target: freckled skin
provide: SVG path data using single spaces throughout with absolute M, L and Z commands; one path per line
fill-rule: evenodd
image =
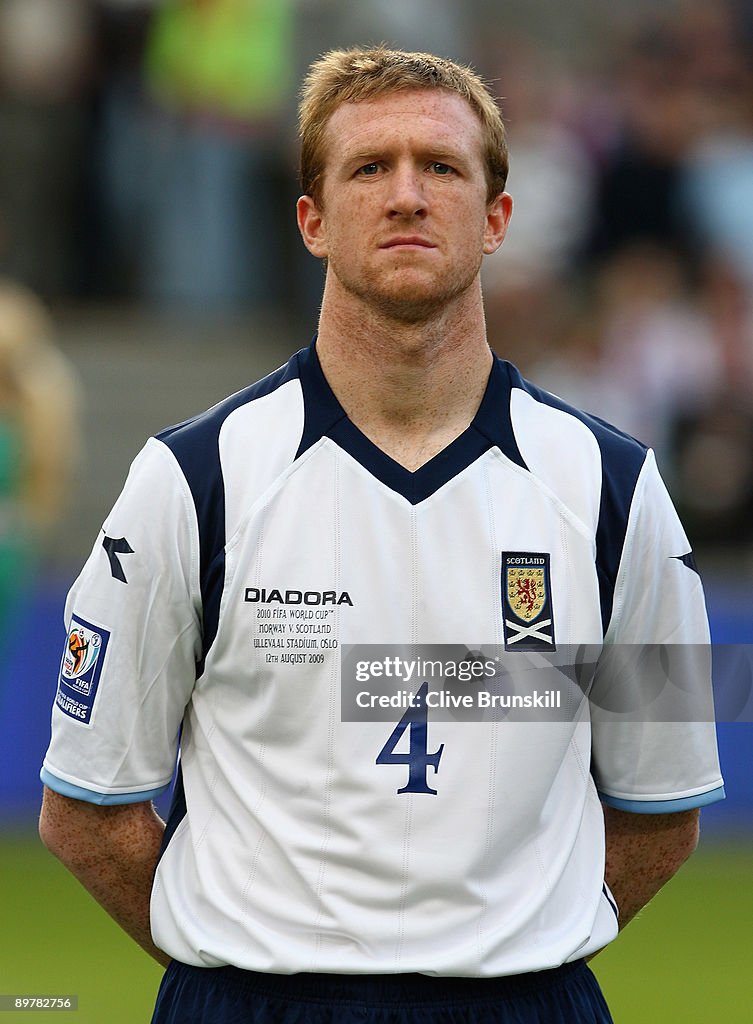
M 488 203 L 480 121 L 460 96 L 440 91 L 413 90 L 365 102 L 344 104 L 334 112 L 326 132 L 329 144 L 319 212 L 322 216 L 313 243 L 328 260 L 329 283 L 344 303 L 353 302 L 380 312 L 400 323 L 414 323 L 434 318 L 445 308 L 464 297 L 476 282 L 484 252 L 494 252 L 501 243 L 509 214 L 500 198 Z M 430 247 L 400 250 L 383 245 L 399 235 L 417 236 L 430 243 Z
M 493 361 L 487 341 L 479 274 L 483 254 L 492 254 L 502 243 L 512 211 L 512 200 L 505 192 L 489 201 L 480 121 L 463 97 L 441 90 L 409 90 L 368 101 L 344 104 L 333 113 L 326 131 L 327 147 L 320 200 L 304 195 L 298 202 L 298 222 L 305 244 L 314 255 L 327 260 L 327 272 L 316 348 L 324 373 L 348 415 L 371 440 L 407 469 L 416 470 L 466 429 L 478 409 Z M 421 240 L 424 245 L 399 245 L 400 240 Z
M 700 812 L 696 809 L 668 814 L 634 814 L 603 806 L 607 839 L 606 854 L 606 879 L 620 909 L 620 928 L 624 927 L 676 872 L 695 849 L 698 841 Z
M 142 948 L 165 967 L 170 959 L 152 943 L 149 921 L 149 901 L 164 825 L 150 802 L 103 807 L 65 797 L 45 787 L 39 833 L 45 844 L 75 876 L 94 898 Z

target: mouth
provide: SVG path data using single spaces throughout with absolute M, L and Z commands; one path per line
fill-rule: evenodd
M 424 237 L 418 236 L 400 236 L 395 238 L 390 239 L 382 244 L 379 248 L 388 250 L 403 249 L 432 249 L 437 247 Z

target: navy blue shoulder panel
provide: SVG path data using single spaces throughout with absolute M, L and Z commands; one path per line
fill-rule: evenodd
M 200 551 L 200 583 L 203 613 L 203 648 L 201 660 L 197 665 L 197 678 L 201 675 L 207 653 L 216 635 L 225 571 L 225 507 L 224 484 L 219 451 L 219 438 L 222 426 L 232 412 L 249 403 L 271 393 L 287 382 L 298 378 L 298 353 L 282 367 L 256 383 L 231 396 L 205 412 L 182 423 L 168 428 L 155 436 L 171 450 L 179 464 L 192 494 L 197 517 Z
M 596 566 L 600 592 L 602 624 L 605 634 L 611 618 L 615 586 L 626 535 L 630 510 L 637 481 L 646 459 L 647 449 L 642 443 L 603 420 L 575 408 L 523 378 L 513 366 L 508 363 L 512 386 L 523 389 L 536 400 L 575 417 L 589 429 L 597 441 L 601 455 L 602 477 L 599 516 L 596 537 Z

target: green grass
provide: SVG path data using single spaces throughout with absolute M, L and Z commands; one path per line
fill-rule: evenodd
M 753 847 L 706 845 L 627 930 L 593 965 L 610 1004 L 617 1024 L 750 1024 L 753 1014 Z M 162 970 L 135 946 L 31 835 L 7 837 L 0 845 L 0 879 L 2 902 L 0 921 L 0 994 L 77 994 L 80 1008 L 76 1013 L 0 1012 L 0 1024 L 71 1021 L 75 1024 L 148 1024 Z
M 746 845 L 726 846 L 704 845 L 618 938 L 591 963 L 609 1002 L 616 1024 L 750 1024 L 753 1020 L 753 842 Z
M 163 970 L 129 939 L 33 835 L 6 838 L 0 845 L 0 890 L 2 897 L 0 933 L 0 994 L 78 995 L 78 1012 L 0 1012 L 0 1024 L 52 1024 L 56 1021 L 78 1024 L 148 1024 Z

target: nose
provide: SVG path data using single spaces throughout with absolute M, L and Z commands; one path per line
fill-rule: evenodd
M 401 164 L 396 167 L 390 177 L 390 183 L 391 187 L 388 196 L 388 213 L 392 218 L 405 217 L 424 216 L 428 207 L 427 201 L 421 177 L 420 170 L 411 164 Z

